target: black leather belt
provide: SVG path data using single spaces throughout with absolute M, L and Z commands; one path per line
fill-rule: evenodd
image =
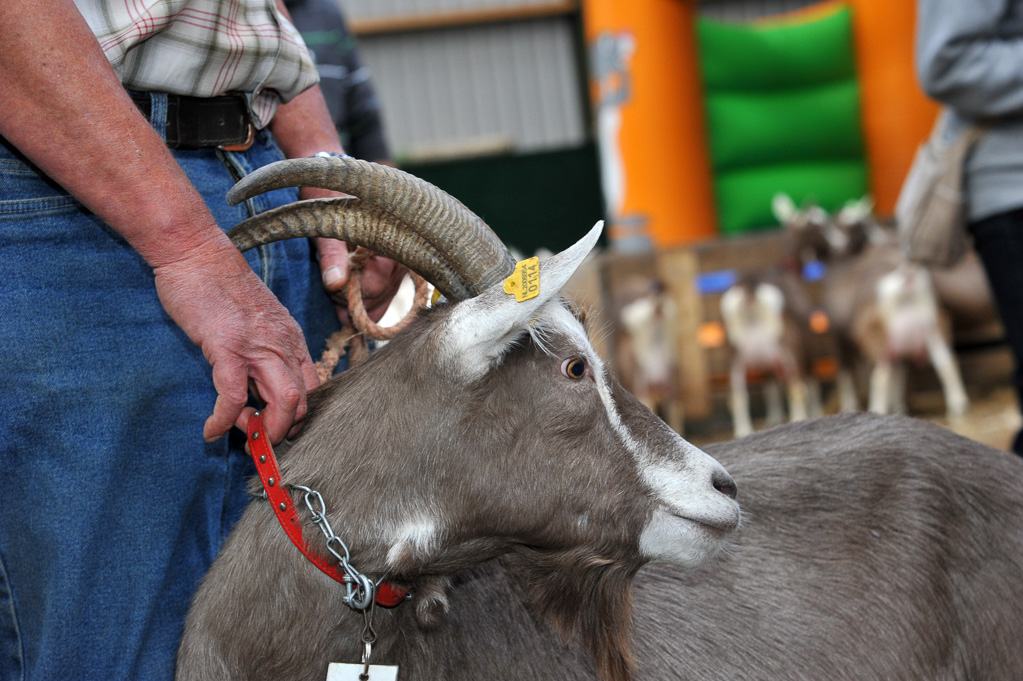
M 195 149 L 212 147 L 231 150 L 246 150 L 251 146 L 255 133 L 255 128 L 251 120 L 245 98 L 239 95 L 228 95 L 211 98 L 204 98 L 167 94 L 166 145 L 173 149 Z M 146 118 L 151 119 L 151 100 L 149 92 L 130 92 L 132 99 Z

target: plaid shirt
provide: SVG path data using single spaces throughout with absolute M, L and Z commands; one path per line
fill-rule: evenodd
M 275 0 L 73 0 L 90 26 L 112 66 L 126 88 L 212 98 L 229 92 L 246 94 L 257 127 L 263 128 L 273 116 L 279 103 L 287 101 L 317 82 L 317 71 L 297 30 L 277 10 Z

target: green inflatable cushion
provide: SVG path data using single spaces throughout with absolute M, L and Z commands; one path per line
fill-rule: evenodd
M 813 86 L 855 77 L 855 58 L 851 48 L 852 12 L 848 6 L 842 6 L 838 11 L 806 22 L 764 22 L 747 24 L 721 21 L 700 17 L 696 23 L 702 60 L 702 75 L 705 87 L 713 91 L 740 90 L 766 90 Z
M 709 138 L 720 231 L 727 235 L 778 225 L 771 213 L 771 200 L 776 192 L 786 192 L 798 202 L 814 200 L 831 209 L 866 193 L 868 184 L 852 36 L 852 16 L 850 7 L 841 4 L 833 12 L 809 16 L 803 21 L 762 22 L 753 24 L 728 23 L 701 17 L 697 24 Z
M 722 93 L 708 98 L 706 104 L 709 119 L 713 121 L 709 131 L 713 166 L 718 172 L 765 164 L 771 164 L 815 158 L 822 160 L 859 159 L 863 157 L 863 143 L 859 114 L 859 87 L 855 81 L 841 81 L 816 88 L 769 93 Z
M 733 235 L 755 230 L 777 228 L 778 224 L 772 213 L 771 202 L 777 191 L 785 191 L 799 203 L 811 201 L 830 211 L 835 211 L 851 198 L 859 198 L 866 193 L 868 182 L 865 164 L 855 161 L 835 161 L 829 162 L 814 161 L 810 162 L 756 167 L 725 174 L 717 184 L 718 203 L 729 208 L 719 212 L 719 227 L 722 234 Z

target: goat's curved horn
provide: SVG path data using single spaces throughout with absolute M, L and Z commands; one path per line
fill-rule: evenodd
M 296 186 L 316 187 L 343 192 L 380 207 L 419 234 L 469 287 L 472 295 L 476 295 L 510 275 L 514 267 L 514 260 L 502 242 L 482 220 L 456 199 L 426 181 L 394 168 L 350 158 L 332 157 L 316 157 L 281 161 L 261 168 L 244 178 L 228 192 L 227 201 L 234 205 L 265 191 Z M 282 238 L 315 235 L 315 225 L 298 223 L 295 231 Z M 433 275 L 423 274 L 429 281 Z
M 230 230 L 228 235 L 239 250 L 244 251 L 260 245 L 293 237 L 297 235 L 335 238 L 366 247 L 375 252 L 402 263 L 431 282 L 450 300 L 467 299 L 475 294 L 457 271 L 448 265 L 429 242 L 381 208 L 352 198 L 329 198 L 303 201 L 269 210 L 240 223 Z

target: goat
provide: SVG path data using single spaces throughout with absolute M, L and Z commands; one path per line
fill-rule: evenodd
M 735 436 L 740 437 L 753 432 L 746 378 L 749 371 L 765 371 L 769 377 L 766 392 L 768 412 L 767 425 L 776 425 L 783 420 L 780 391 L 780 382 L 787 386 L 790 420 L 795 421 L 821 415 L 819 385 L 811 373 L 810 346 L 811 342 L 810 317 L 812 311 L 809 297 L 797 275 L 787 270 L 779 268 L 746 274 L 722 296 L 720 305 L 723 323 L 733 352 L 730 372 L 731 408 Z
M 421 211 L 435 228 L 448 209 L 416 198 L 383 216 L 370 205 L 376 183 L 328 183 L 363 200 L 309 204 L 254 219 L 306 235 L 310 215 L 314 230 L 358 242 L 378 238 L 384 255 L 404 254 L 441 270 L 434 281 L 449 300 L 428 311 L 370 359 L 311 393 L 308 419 L 301 434 L 281 452 L 281 484 L 304 483 L 323 493 L 331 525 L 350 547 L 350 563 L 391 582 L 416 584 L 415 604 L 353 613 L 343 605 L 343 591 L 289 544 L 265 500 L 251 503 L 200 587 L 188 616 L 178 658 L 177 679 L 322 679 L 329 660 L 359 660 L 365 632 L 375 631 L 373 659 L 399 664 L 403 681 L 537 678 L 629 680 L 635 663 L 641 678 L 760 679 L 1015 679 L 1023 668 L 1023 649 L 1011 639 L 1023 621 L 1017 606 L 1022 594 L 1023 463 L 933 426 L 898 417 L 848 415 L 784 426 L 711 449 L 741 473 L 746 522 L 740 527 L 735 482 L 713 458 L 682 440 L 619 386 L 589 347 L 579 319 L 558 300 L 558 288 L 592 245 L 598 230 L 540 267 L 541 295 L 519 303 L 503 290 L 511 263 L 462 221 L 476 252 L 467 264 L 425 238 L 395 244 L 379 233 Z M 366 168 L 349 158 L 292 161 L 318 175 L 360 173 Z M 261 170 L 240 195 L 264 185 Z M 382 414 L 394 428 L 375 428 Z M 730 544 L 720 561 L 704 562 Z M 326 553 L 319 537 L 309 549 Z
M 676 338 L 677 308 L 673 299 L 660 279 L 647 279 L 641 284 L 645 290 L 621 306 L 619 313 L 618 366 L 623 383 L 648 409 L 662 416 L 671 428 L 682 435 L 684 428 L 684 412 L 679 396 Z
M 628 679 L 631 660 L 628 650 L 629 581 L 643 563 L 657 557 L 693 567 L 718 551 L 741 518 L 733 481 L 717 462 L 682 439 L 619 386 L 590 345 L 581 322 L 559 297 L 560 290 L 599 238 L 599 224 L 576 245 L 539 263 L 538 280 L 519 278 L 506 249 L 480 220 L 452 198 L 397 170 L 346 158 L 283 161 L 245 177 L 228 196 L 232 202 L 286 184 L 321 186 L 360 197 L 303 202 L 257 216 L 231 233 L 241 249 L 284 236 L 337 236 L 398 259 L 434 283 L 447 300 L 426 312 L 369 359 L 310 393 L 308 414 L 301 434 L 281 453 L 280 483 L 301 484 L 321 493 L 331 527 L 343 539 L 361 573 L 416 586 L 416 625 L 404 609 L 376 612 L 377 650 L 393 648 L 409 626 L 427 626 L 443 618 L 449 576 L 507 552 L 519 555 L 532 600 L 565 634 L 578 627 L 604 679 Z M 307 561 L 282 532 L 269 503 L 256 501 L 247 508 L 198 590 L 188 616 L 178 658 L 177 679 L 307 679 L 322 677 L 329 661 L 357 662 L 363 649 L 364 616 L 345 610 L 344 590 Z M 310 550 L 328 556 L 326 538 L 309 539 Z M 536 280 L 540 291 L 533 297 L 524 294 Z
M 905 362 L 930 360 L 943 387 L 949 419 L 963 416 L 968 406 L 968 399 L 951 345 L 951 323 L 948 313 L 938 301 L 930 273 L 924 268 L 906 261 L 893 237 L 872 219 L 869 200 L 849 202 L 833 220 L 817 218 L 810 227 L 788 199 L 788 207 L 781 210 L 780 214 L 790 233 L 798 237 L 789 248 L 789 257 L 805 258 L 808 250 L 814 253 L 829 266 L 822 288 L 822 302 L 835 332 L 839 367 L 838 387 L 842 411 L 852 411 L 859 407 L 851 371 L 857 357 L 864 357 L 871 367 L 868 409 L 879 414 L 905 410 Z M 785 205 L 787 197 L 776 199 L 778 205 Z

